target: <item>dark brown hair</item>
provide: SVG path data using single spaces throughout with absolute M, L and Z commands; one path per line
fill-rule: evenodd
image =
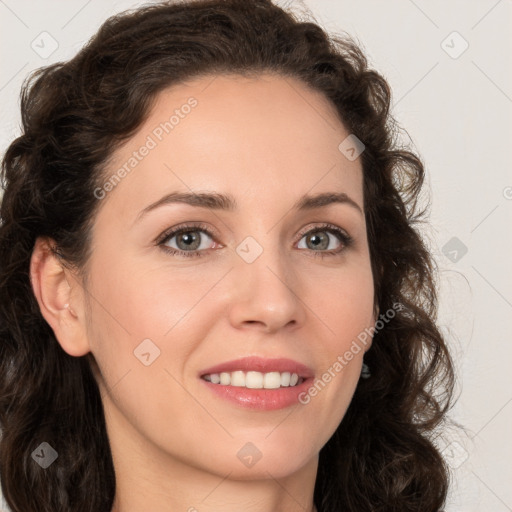
M 391 93 L 385 78 L 370 68 L 360 47 L 347 34 L 328 35 L 313 21 L 303 20 L 266 0 L 202 0 L 191 2 L 153 4 L 113 16 L 72 60 L 35 70 L 23 85 L 21 96 L 22 134 L 10 144 L 2 163 L 3 201 L 1 207 L 0 248 L 0 474 L 5 500 L 13 512 L 110 512 L 115 494 L 115 475 L 98 388 L 91 368 L 93 356 L 73 357 L 64 352 L 40 312 L 29 278 L 29 261 L 37 236 L 50 237 L 66 262 L 82 270 L 89 256 L 90 230 L 99 202 L 92 191 L 104 182 L 104 166 L 115 149 L 141 126 L 157 93 L 170 86 L 201 75 L 232 73 L 247 75 L 268 71 L 300 79 L 331 101 L 348 131 L 356 135 L 366 146 L 362 156 L 365 210 L 375 291 L 375 303 L 383 313 L 399 302 L 403 307 L 384 328 L 375 333 L 372 347 L 364 357 L 373 375 L 360 381 L 343 421 L 321 451 L 314 500 L 319 512 L 416 511 L 437 512 L 445 501 L 449 479 L 447 468 L 433 440 L 452 402 L 453 370 L 449 353 L 436 324 L 437 302 L 433 262 L 416 224 L 424 219 L 425 210 L 420 211 L 418 199 L 424 178 L 424 167 L 418 156 L 398 144 L 398 126 L 389 111 Z M 58 450 L 58 460 L 45 470 L 32 460 L 31 454 L 43 440 Z

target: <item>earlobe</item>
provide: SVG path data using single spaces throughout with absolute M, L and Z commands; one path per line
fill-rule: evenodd
M 59 343 L 65 352 L 73 356 L 83 356 L 90 351 L 89 345 L 86 334 L 83 301 L 83 293 L 79 284 L 71 275 L 71 271 L 65 267 L 59 257 L 52 248 L 55 244 L 49 239 L 40 237 L 36 241 L 32 254 L 30 265 L 30 278 L 33 290 L 42 315 L 51 327 Z

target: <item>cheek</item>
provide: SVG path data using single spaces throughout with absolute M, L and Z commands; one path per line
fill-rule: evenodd
M 360 265 L 355 265 L 337 274 L 336 278 L 324 281 L 323 293 L 309 294 L 313 312 L 320 318 L 326 334 L 322 338 L 316 354 L 321 369 L 311 386 L 301 400 L 305 408 L 318 419 L 323 431 L 334 432 L 346 412 L 360 378 L 361 366 L 364 353 L 370 346 L 371 338 L 367 330 L 374 326 L 373 304 L 374 298 L 373 281 L 370 264 L 361 261 Z
M 118 429 L 127 420 L 141 432 L 148 433 L 148 437 L 156 433 L 170 439 L 185 439 L 193 425 L 186 422 L 175 422 L 177 411 L 191 411 L 190 396 L 183 390 L 184 370 L 186 361 L 202 339 L 201 335 L 209 324 L 197 300 L 212 286 L 204 280 L 179 278 L 174 274 L 169 280 L 160 272 L 142 272 L 135 267 L 123 266 L 121 262 L 115 266 L 115 272 L 104 273 L 98 268 L 91 283 L 90 297 L 94 297 L 87 323 L 92 351 L 100 369 L 100 385 L 107 389 L 105 409 Z
M 160 268 L 153 270 L 143 263 L 119 261 L 115 264 L 106 264 L 95 272 L 91 288 L 96 304 L 96 321 L 113 328 L 120 328 L 121 337 L 128 337 L 134 342 L 138 339 L 152 338 L 162 339 L 176 326 L 187 318 L 207 288 L 207 282 L 190 273 L 166 272 Z M 102 268 L 109 268 L 108 273 Z
M 207 335 L 208 331 L 219 314 L 218 307 L 208 294 L 219 278 L 216 272 L 201 276 L 191 268 L 190 272 L 162 271 L 162 267 L 152 268 L 135 261 L 121 260 L 106 262 L 98 257 L 104 263 L 91 269 L 90 293 L 92 310 L 87 322 L 91 348 L 107 386 L 112 386 L 129 374 L 128 380 L 154 386 L 152 394 L 157 400 L 154 390 L 166 389 L 157 373 L 163 373 L 164 381 L 170 377 L 163 370 L 168 369 L 177 379 L 182 380 L 186 362 Z
M 310 281 L 309 287 L 318 291 L 310 294 L 314 309 L 319 318 L 323 320 L 329 334 L 325 339 L 330 352 L 343 350 L 361 332 L 373 325 L 374 282 L 369 261 L 363 260 L 338 273 L 330 279 L 323 278 L 322 294 L 318 287 L 314 287 L 314 281 Z

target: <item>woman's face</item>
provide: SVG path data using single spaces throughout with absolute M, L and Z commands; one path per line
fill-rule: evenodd
M 99 381 L 115 460 L 129 449 L 131 460 L 204 469 L 211 473 L 245 479 L 269 474 L 279 478 L 316 463 L 318 453 L 342 420 L 359 379 L 364 349 L 340 370 L 336 364 L 361 332 L 374 325 L 373 285 L 363 208 L 361 160 L 338 148 L 349 135 L 326 99 L 295 79 L 266 74 L 254 79 L 226 75 L 204 77 L 161 93 L 143 126 L 115 155 L 105 172 L 105 180 L 96 192 L 100 202 L 92 233 L 92 254 L 88 268 L 87 296 L 90 308 L 86 324 L 87 340 L 100 369 Z M 331 368 L 331 377 L 312 397 L 306 391 Z M 338 194 L 341 201 L 311 201 L 320 194 Z M 166 234 L 186 226 L 182 234 Z

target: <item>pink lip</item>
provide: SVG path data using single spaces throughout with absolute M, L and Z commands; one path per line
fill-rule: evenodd
M 282 409 L 299 403 L 299 397 L 304 395 L 312 384 L 312 379 L 308 378 L 301 383 L 293 387 L 286 387 L 275 389 L 252 389 L 241 387 L 227 386 L 219 384 L 214 384 L 205 380 L 201 379 L 201 382 L 211 390 L 216 395 L 240 407 L 256 410 L 267 411 Z
M 308 367 L 300 363 L 290 359 L 282 358 L 271 359 L 258 357 L 247 357 L 236 360 L 229 361 L 206 369 L 200 372 L 200 376 L 216 373 L 239 371 L 257 371 L 263 373 L 276 372 L 286 372 L 295 373 L 300 377 L 305 379 L 313 376 L 314 372 Z
M 200 376 L 216 373 L 239 371 L 257 371 L 263 373 L 268 373 L 274 371 L 295 373 L 305 381 L 293 387 L 284 387 L 276 389 L 251 389 L 243 387 L 228 386 L 217 384 L 201 379 L 202 383 L 216 395 L 238 406 L 255 410 L 267 411 L 280 409 L 298 404 L 301 393 L 305 393 L 313 381 L 314 372 L 307 366 L 289 359 L 268 359 L 257 357 L 248 357 L 234 360 L 211 367 L 201 372 Z

